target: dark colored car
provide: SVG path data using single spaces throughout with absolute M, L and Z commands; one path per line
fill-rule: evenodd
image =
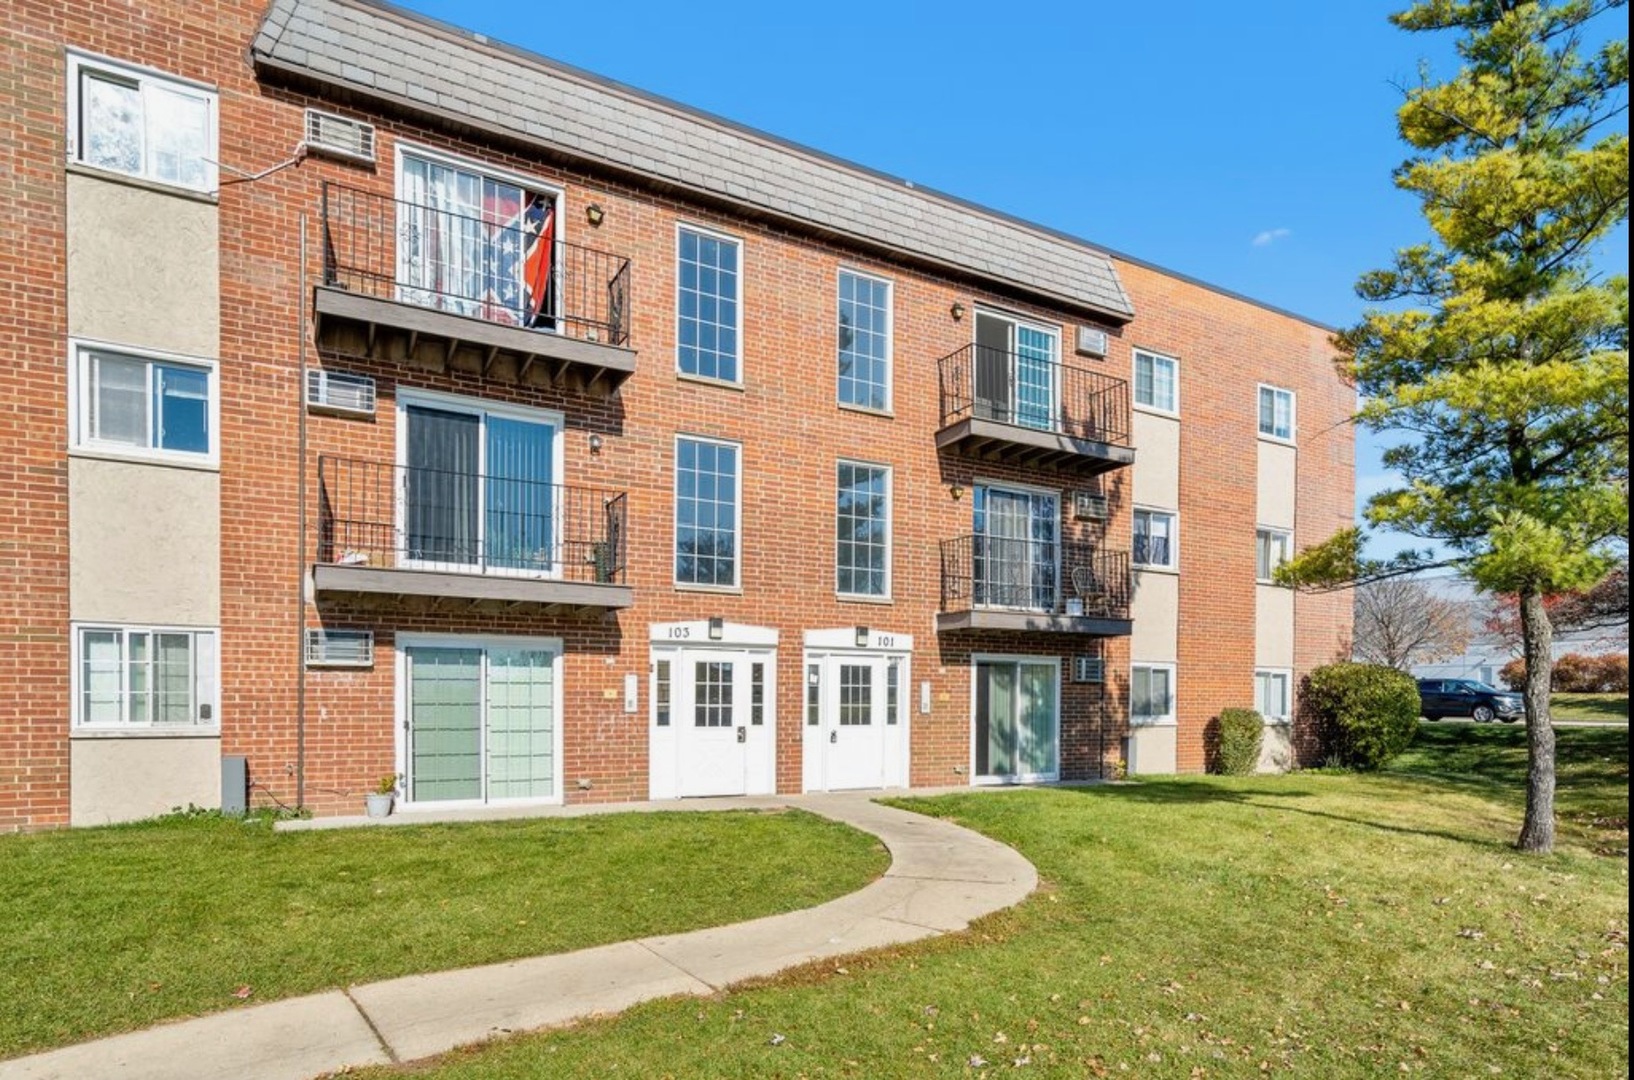
M 1433 721 L 1448 717 L 1469 717 L 1480 724 L 1498 720 L 1511 724 L 1524 716 L 1524 700 L 1519 694 L 1499 690 L 1478 681 L 1457 679 L 1418 679 L 1422 716 Z

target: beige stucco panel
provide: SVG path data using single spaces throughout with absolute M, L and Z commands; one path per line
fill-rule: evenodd
M 1178 419 L 1135 410 L 1132 415 L 1133 441 L 1137 457 L 1133 469 L 1133 499 L 1136 504 L 1162 508 L 1179 508 L 1180 423 Z
M 1291 529 L 1295 527 L 1297 467 L 1297 452 L 1294 447 L 1261 439 L 1258 444 L 1258 471 L 1257 518 L 1259 524 Z
M 220 477 L 212 471 L 76 457 L 69 459 L 70 616 L 72 620 L 206 627 L 220 624 Z
M 1294 590 L 1266 585 L 1257 585 L 1256 592 L 1256 665 L 1263 668 L 1293 668 L 1295 647 Z
M 220 352 L 219 239 L 218 210 L 213 203 L 72 172 L 67 177 L 67 317 L 70 336 L 212 358 Z
M 70 824 L 76 826 L 100 825 L 148 818 L 192 805 L 219 810 L 221 804 L 220 739 L 216 737 L 164 738 L 158 737 L 101 738 L 78 738 L 71 741 L 70 766 Z
M 1131 775 L 1172 774 L 1177 771 L 1177 728 L 1173 725 L 1153 725 L 1132 727 L 1129 736 L 1128 759 L 1128 770 Z
M 1134 575 L 1134 591 L 1131 609 L 1133 626 L 1130 646 L 1132 659 L 1136 662 L 1177 662 L 1178 655 L 1179 576 L 1171 573 L 1136 571 Z
M 1261 754 L 1257 771 L 1264 773 L 1275 773 L 1284 772 L 1291 768 L 1294 759 L 1291 734 L 1291 725 L 1284 723 L 1273 723 L 1265 725 L 1261 748 Z

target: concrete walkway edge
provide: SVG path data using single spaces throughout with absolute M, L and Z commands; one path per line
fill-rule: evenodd
M 617 1013 L 637 1003 L 677 995 L 706 996 L 747 979 L 768 976 L 810 962 L 913 941 L 963 929 L 974 919 L 1016 904 L 1037 888 L 1036 869 L 1015 850 L 957 825 L 877 804 L 871 794 L 829 794 L 781 798 L 631 805 L 620 810 L 801 808 L 872 834 L 888 848 L 893 862 L 883 876 L 861 890 L 816 907 L 725 926 L 465 969 L 409 976 L 224 1012 L 0 1062 L 0 1080 L 64 1080 L 95 1076 L 123 1080 L 178 1080 L 231 1076 L 244 1080 L 301 1080 L 346 1068 L 416 1060 L 489 1038 Z

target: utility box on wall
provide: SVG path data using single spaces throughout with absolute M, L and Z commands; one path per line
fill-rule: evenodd
M 221 810 L 224 815 L 235 816 L 242 816 L 247 813 L 249 784 L 247 757 L 242 755 L 224 755 L 221 760 Z

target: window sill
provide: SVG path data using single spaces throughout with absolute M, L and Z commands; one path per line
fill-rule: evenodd
M 1288 437 L 1282 437 L 1262 432 L 1256 434 L 1259 441 L 1276 445 L 1292 447 L 1296 447 L 1296 437 L 1292 436 Z
M 890 596 L 872 596 L 860 594 L 847 594 L 836 591 L 835 596 L 836 601 L 842 603 L 852 603 L 879 606 L 888 606 L 894 604 L 894 598 Z
M 1292 722 L 1291 718 L 1285 717 L 1274 718 L 1268 717 L 1263 717 L 1264 727 L 1291 727 Z
M 745 393 L 746 389 L 744 382 L 714 378 L 677 371 L 676 376 L 677 381 Z
M 1179 576 L 1179 568 L 1175 566 L 1170 566 L 1147 564 L 1133 564 L 1132 568 L 1135 572 L 1144 573 L 1155 573 L 1175 576 Z
M 119 450 L 101 447 L 71 447 L 68 451 L 69 457 L 184 469 L 192 471 L 219 473 L 220 461 L 214 458 Z
M 1135 403 L 1130 406 L 1133 411 L 1175 420 L 1180 420 L 1180 415 L 1178 410 L 1165 409 L 1154 406 Z
M 742 586 L 721 586 L 675 582 L 673 586 L 676 592 L 742 596 L 743 592 Z
M 70 732 L 70 738 L 76 740 L 130 739 L 219 739 L 221 735 L 220 727 L 215 725 L 178 725 L 174 728 L 135 727 L 123 728 L 95 727 L 73 727 Z
M 840 411 L 876 417 L 883 419 L 895 419 L 894 411 L 889 408 L 881 409 L 841 402 L 837 402 L 836 406 Z
M 1271 579 L 1266 579 L 1256 578 L 1256 585 L 1261 586 L 1286 590 L 1291 590 L 1291 586 L 1282 585 Z
M 1130 729 L 1153 728 L 1178 728 L 1178 720 L 1172 717 L 1160 718 L 1146 718 L 1130 717 Z
M 65 163 L 65 173 L 112 182 L 160 194 L 172 196 L 212 206 L 219 205 L 218 193 L 214 191 L 205 191 L 184 187 L 74 161 Z

